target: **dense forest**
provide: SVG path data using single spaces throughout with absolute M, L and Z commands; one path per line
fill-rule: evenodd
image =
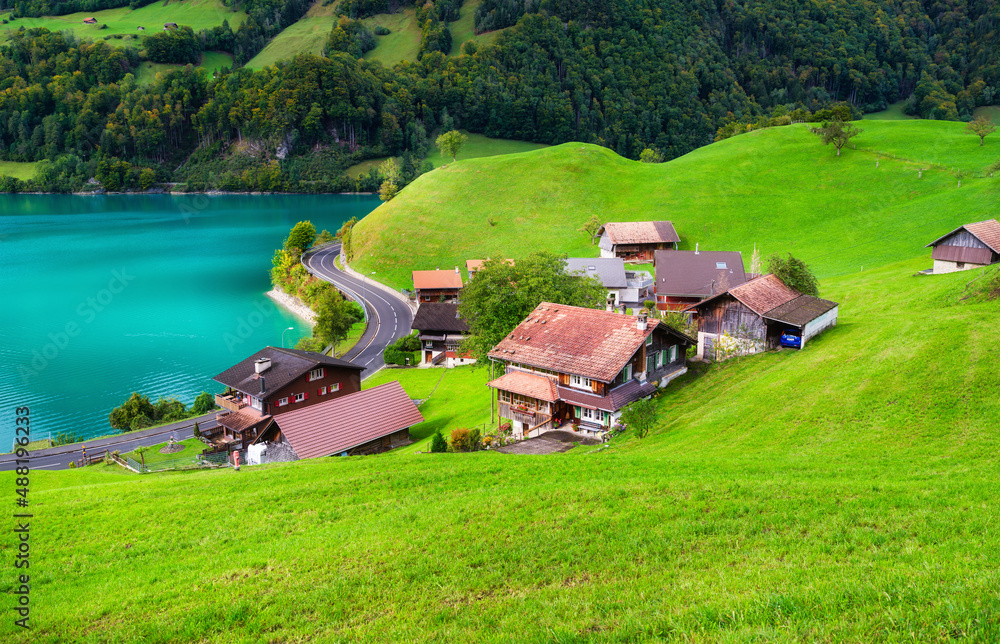
M 459 127 L 493 136 L 549 143 L 577 140 L 602 144 L 631 159 L 650 147 L 669 159 L 753 125 L 828 118 L 832 109 L 849 118 L 905 98 L 908 112 L 932 119 L 968 119 L 974 107 L 995 102 L 1000 84 L 1000 6 L 984 0 L 839 0 L 791 4 L 770 0 L 484 0 L 476 14 L 476 31 L 504 28 L 492 46 L 465 43 L 459 56 L 447 56 L 452 46 L 448 23 L 458 17 L 458 0 L 440 0 L 418 4 L 422 41 L 419 59 L 390 68 L 357 58 L 374 45 L 373 35 L 357 20 L 391 6 L 381 0 L 346 0 L 328 41 L 326 57 L 302 56 L 259 71 L 237 68 L 213 78 L 189 66 L 142 87 L 133 78 L 140 56 L 132 49 L 74 40 L 70 35 L 37 30 L 16 31 L 0 50 L 0 159 L 20 161 L 49 160 L 31 187 L 7 178 L 0 189 L 78 189 L 93 175 L 106 187 L 143 188 L 150 182 L 178 181 L 190 188 L 326 191 L 378 188 L 378 177 L 369 174 L 356 181 L 342 175 L 346 167 L 368 157 L 403 156 L 403 181 L 419 175 L 432 133 Z M 309 0 L 246 0 L 238 5 L 250 15 L 235 33 L 227 25 L 195 34 L 186 28 L 145 38 L 144 57 L 186 63 L 203 49 L 226 49 L 241 63 L 307 10 Z

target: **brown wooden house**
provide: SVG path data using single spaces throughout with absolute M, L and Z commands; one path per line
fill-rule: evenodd
M 659 310 L 682 310 L 703 300 L 743 284 L 747 281 L 741 253 L 737 252 L 703 251 L 674 251 L 657 251 L 654 256 L 656 305 Z
M 1000 222 L 993 219 L 985 221 L 963 225 L 925 246 L 932 247 L 933 273 L 940 274 L 972 269 L 1000 262 Z
M 248 450 L 248 461 L 252 464 L 336 455 L 364 455 L 380 453 L 410 443 L 409 428 L 424 421 L 416 406 L 396 380 L 385 384 L 276 416 L 271 419 Z
M 837 303 L 797 292 L 787 286 L 773 274 L 768 274 L 709 298 L 686 309 L 693 314 L 698 325 L 697 355 L 698 359 L 716 359 L 719 354 L 717 350 L 722 342 L 736 343 L 742 355 L 779 347 L 781 333 L 787 330 L 795 331 L 801 338 L 801 348 L 805 347 L 807 340 L 837 323 L 838 309 Z
M 452 270 L 428 270 L 412 271 L 412 277 L 418 303 L 433 302 L 457 302 L 463 283 L 459 269 L 457 267 Z
M 620 257 L 627 261 L 652 261 L 656 250 L 676 249 L 680 239 L 670 221 L 653 221 L 651 222 L 609 222 L 600 227 L 595 234 L 600 236 L 599 246 L 601 250 L 601 257 Z
M 214 442 L 235 449 L 245 449 L 273 417 L 356 392 L 360 390 L 360 375 L 364 367 L 314 352 L 271 347 L 266 347 L 214 377 L 217 382 L 227 386 L 228 392 L 215 396 L 216 404 L 226 410 L 216 415 L 221 434 Z
M 568 429 L 573 426 L 588 434 L 599 435 L 611 428 L 625 405 L 650 395 L 686 371 L 686 350 L 695 340 L 656 320 L 648 320 L 644 312 L 636 316 L 598 310 L 547 303 L 542 303 L 510 334 L 488 353 L 491 359 L 504 373 L 487 385 L 496 390 L 500 418 L 511 420 L 514 437 L 527 439 L 556 428 Z
M 430 302 L 421 304 L 414 317 L 411 328 L 418 331 L 421 344 L 421 367 L 444 366 L 448 368 L 468 364 L 473 364 L 477 361 L 470 356 L 461 352 L 460 345 L 466 338 L 469 328 L 467 323 L 458 315 L 458 304 L 453 302 Z

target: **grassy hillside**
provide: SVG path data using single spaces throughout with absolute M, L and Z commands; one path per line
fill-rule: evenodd
M 791 252 L 808 262 L 820 276 L 828 277 L 917 256 L 929 256 L 923 245 L 961 223 L 994 217 L 998 180 L 965 177 L 960 188 L 951 167 L 978 171 L 1000 158 L 1000 137 L 983 147 L 957 123 L 926 121 L 865 121 L 857 150 L 846 149 L 839 158 L 803 125 L 763 130 L 716 143 L 665 164 L 643 164 L 624 159 L 602 147 L 573 143 L 520 154 L 459 161 L 424 175 L 362 221 L 354 231 L 358 270 L 374 270 L 393 287 L 410 288 L 412 269 L 462 265 L 467 258 L 505 255 L 517 258 L 541 247 L 573 255 L 596 256 L 599 251 L 579 229 L 595 213 L 602 220 L 672 219 L 686 249 L 741 250 L 747 259 L 755 243 L 763 254 Z M 916 161 L 883 157 L 876 169 L 876 156 L 867 148 L 905 156 Z M 918 169 L 930 167 L 918 179 Z
M 404 60 L 415 61 L 419 52 L 421 37 L 421 31 L 420 26 L 416 18 L 415 9 L 411 7 L 394 14 L 381 14 L 362 20 L 371 29 L 377 26 L 382 26 L 390 29 L 390 34 L 383 36 L 376 36 L 376 47 L 364 55 L 365 59 L 378 61 L 387 67 Z
M 161 29 L 165 23 L 170 22 L 191 26 L 195 31 L 220 25 L 225 20 L 229 21 L 231 28 L 235 31 L 246 17 L 245 12 L 234 12 L 217 0 L 165 0 L 132 10 L 127 7 L 36 18 L 19 18 L 4 26 L 0 34 L 23 27 L 27 29 L 41 27 L 54 31 L 70 30 L 79 37 L 97 40 L 119 34 L 142 36 L 142 32 L 137 30 L 137 26 L 144 26 L 149 34 Z M 83 20 L 88 17 L 97 18 L 98 24 L 92 25 L 83 24 Z M 111 40 L 112 43 L 131 44 L 133 40 Z M 103 23 L 107 29 L 99 28 Z
M 1000 534 L 993 509 L 998 491 L 996 418 L 1000 417 L 995 330 L 1000 304 L 958 302 L 970 273 L 930 277 L 912 276 L 926 262 L 916 259 L 822 281 L 823 294 L 842 302 L 840 324 L 800 352 L 782 351 L 694 371 L 659 397 L 660 423 L 644 441 L 625 436 L 606 447 L 581 447 L 553 456 L 423 454 L 430 431 L 471 424 L 487 416 L 484 371 L 397 370 L 380 373 L 379 382 L 398 377 L 412 397 L 431 399 L 421 407 L 428 421 L 414 432 L 420 443 L 379 457 L 334 458 L 276 466 L 139 477 L 104 467 L 32 474 L 32 632 L 0 622 L 0 637 L 10 642 L 113 641 L 288 642 L 292 641 L 529 642 L 759 641 L 984 642 L 1000 640 Z M 0 540 L 2 555 L 11 561 L 15 542 L 9 529 Z M 0 482 L 12 490 L 15 475 L 4 473 Z M 15 589 L 8 574 L 0 590 Z
M 273 64 L 281 60 L 289 59 L 300 53 L 321 55 L 337 17 L 335 13 L 336 2 L 324 6 L 322 0 L 317 0 L 303 17 L 277 35 L 266 47 L 247 63 L 246 68 L 259 69 Z
M 483 0 L 466 0 L 460 8 L 459 19 L 448 25 L 452 36 L 452 44 L 451 55 L 458 55 L 464 42 L 471 40 L 482 46 L 492 44 L 503 30 L 498 30 L 476 35 L 474 31 L 475 27 L 475 12 Z
M 38 162 L 28 162 L 0 161 L 0 176 L 12 176 L 22 180 L 27 180 L 33 178 L 37 174 L 38 168 Z

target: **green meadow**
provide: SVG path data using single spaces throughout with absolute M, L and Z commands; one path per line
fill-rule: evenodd
M 840 275 L 921 255 L 930 258 L 923 246 L 961 223 L 996 217 L 997 179 L 966 176 L 960 181 L 951 168 L 979 172 L 1000 158 L 1000 137 L 981 148 L 977 137 L 963 133 L 963 124 L 928 121 L 861 121 L 864 133 L 855 139 L 858 149 L 845 148 L 840 158 L 803 124 L 756 131 L 707 146 L 664 164 L 644 164 L 625 159 L 602 147 L 573 142 L 530 152 L 485 158 L 463 159 L 423 175 L 357 225 L 353 237 L 357 270 L 374 270 L 394 288 L 411 288 L 411 270 L 463 264 L 466 259 L 484 256 L 523 256 L 541 247 L 575 256 L 597 256 L 599 250 L 580 229 L 595 214 L 601 221 L 668 219 L 674 223 L 684 249 L 737 250 L 748 260 L 755 243 L 763 255 L 791 252 L 806 261 L 822 277 Z
M 53 31 L 72 31 L 77 37 L 97 40 L 116 35 L 130 35 L 140 39 L 144 32 L 138 30 L 139 25 L 144 27 L 149 34 L 162 29 L 164 24 L 170 22 L 190 26 L 196 31 L 217 26 L 227 19 L 232 29 L 236 30 L 246 17 L 245 12 L 235 12 L 224 5 L 218 0 L 162 0 L 133 10 L 127 7 L 36 18 L 19 18 L 3 26 L 3 30 L 15 30 L 23 27 L 27 29 L 43 27 Z M 83 20 L 89 17 L 97 18 L 97 24 L 84 24 Z M 132 40 L 119 40 L 111 39 L 112 43 L 131 44 Z M 135 39 L 134 44 L 138 45 L 139 41 Z
M 37 174 L 38 168 L 38 162 L 27 162 L 5 161 L 0 161 L 0 176 L 11 176 L 23 180 L 32 179 Z
M 796 253 L 819 270 L 821 295 L 840 303 L 839 323 L 798 351 L 786 350 L 692 368 L 658 395 L 656 425 L 644 440 L 626 432 L 609 443 L 547 456 L 427 453 L 433 432 L 491 426 L 488 369 L 385 369 L 365 382 L 365 388 L 398 379 L 426 420 L 412 429 L 414 444 L 380 456 L 318 459 L 278 465 L 138 476 L 110 466 L 31 473 L 32 631 L 23 633 L 10 619 L 0 621 L 0 640 L 14 642 L 608 642 L 1000 642 L 1000 532 L 997 518 L 1000 387 L 996 333 L 1000 300 L 971 295 L 998 270 L 922 276 L 931 259 L 923 245 L 959 223 L 995 216 L 997 183 L 930 169 L 918 180 L 916 164 L 853 150 L 838 158 L 803 128 L 787 127 L 735 137 L 660 166 L 633 163 L 595 146 L 569 144 L 520 154 L 465 160 L 428 173 L 358 225 L 359 239 L 415 236 L 405 269 L 424 251 L 442 257 L 483 256 L 504 247 L 516 255 L 540 247 L 597 254 L 577 228 L 592 213 L 640 220 L 650 212 L 674 220 L 686 246 Z M 0 556 L 12 562 L 17 543 L 9 530 L 0 535 Z M 913 130 L 912 159 L 931 153 L 921 130 Z M 411 217 L 458 250 L 448 251 L 407 221 Z M 397 250 L 365 246 L 373 261 L 384 262 Z M 13 574 L 0 579 L 0 591 L 14 592 Z M 2 473 L 0 485 L 13 490 L 16 474 Z M 953 158 L 977 159 L 962 146 Z
M 336 4 L 332 3 L 324 6 L 322 0 L 317 0 L 302 18 L 279 33 L 269 44 L 245 65 L 251 69 L 260 69 L 282 60 L 286 60 L 303 53 L 321 56 L 330 33 L 338 17 L 335 12 Z
M 492 44 L 503 30 L 498 30 L 475 35 L 475 11 L 483 0 L 466 0 L 460 8 L 459 19 L 449 24 L 452 40 L 451 55 L 458 55 L 461 50 L 461 45 L 465 42 L 470 40 L 481 46 Z
M 421 29 L 416 17 L 415 8 L 409 7 L 397 13 L 389 14 L 379 14 L 363 20 L 364 24 L 371 29 L 377 26 L 381 26 L 389 29 L 390 33 L 384 36 L 376 36 L 376 48 L 364 54 L 364 59 L 381 62 L 386 68 L 400 61 L 416 61 L 420 46 L 421 36 Z
M 137 84 L 147 85 L 153 82 L 157 74 L 183 69 L 184 65 L 157 63 L 143 61 L 140 65 L 135 76 Z M 205 69 L 209 75 L 225 67 L 233 68 L 233 57 L 229 53 L 212 51 L 203 53 L 198 67 Z

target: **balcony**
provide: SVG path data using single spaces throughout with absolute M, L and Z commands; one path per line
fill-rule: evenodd
M 232 412 L 236 412 L 248 405 L 246 403 L 241 401 L 237 395 L 227 395 L 215 394 L 215 404 L 219 407 L 226 409 Z
M 643 272 L 626 271 L 626 281 L 628 289 L 634 288 L 642 290 L 647 289 L 653 286 L 654 280 L 650 274 Z
M 499 402 L 499 416 L 534 427 L 551 419 L 552 416 L 538 409 Z

